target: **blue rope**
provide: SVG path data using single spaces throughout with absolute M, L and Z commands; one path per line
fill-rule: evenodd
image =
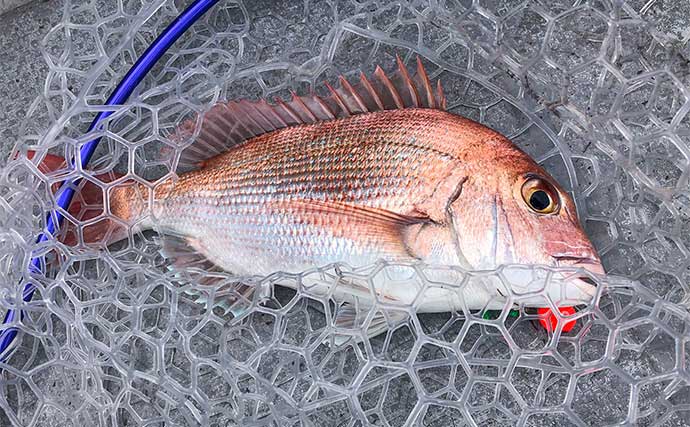
M 138 85 L 155 64 L 179 38 L 186 31 L 203 15 L 220 0 L 196 0 L 166 28 L 162 34 L 155 40 L 132 67 L 118 85 L 104 105 L 121 105 L 125 103 Z M 66 211 L 72 200 L 80 179 L 64 181 L 57 193 L 57 205 Z M 18 332 L 17 327 L 9 327 L 0 332 L 0 361 L 5 361 Z M 49 239 L 59 227 L 63 220 L 63 215 L 57 210 L 47 216 L 46 230 L 37 237 L 37 244 Z M 86 167 L 102 138 L 98 137 L 85 144 L 80 151 L 80 159 L 82 167 Z M 23 318 L 22 310 L 10 309 L 5 316 L 3 324 L 14 322 Z M 111 115 L 113 111 L 102 111 L 95 118 L 88 129 L 88 133 L 93 131 L 101 122 Z M 24 288 L 22 297 L 25 302 L 31 301 L 36 286 L 28 282 Z M 31 261 L 29 268 L 32 273 L 42 274 L 41 257 L 34 257 Z

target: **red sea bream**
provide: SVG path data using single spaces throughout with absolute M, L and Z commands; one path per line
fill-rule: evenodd
M 111 188 L 108 206 L 114 215 L 139 226 L 182 237 L 191 248 L 222 269 L 241 275 L 268 274 L 277 271 L 296 272 L 338 261 L 359 267 L 383 259 L 459 266 L 468 269 L 491 269 L 503 264 L 516 264 L 581 267 L 595 273 L 603 272 L 597 253 L 579 224 L 573 201 L 547 172 L 504 136 L 482 125 L 444 110 L 445 99 L 440 86 L 433 88 L 420 62 L 413 77 L 399 61 L 399 70 L 390 78 L 379 67 L 372 77 L 362 75 L 355 87 L 342 78 L 328 97 L 294 95 L 290 102 L 236 101 L 218 104 L 197 121 L 185 123 L 173 138 L 195 141 L 182 155 L 181 162 L 196 168 L 156 187 L 151 208 L 145 210 L 136 195 L 147 191 L 142 185 Z M 595 287 L 583 278 L 567 283 L 565 292 L 556 292 L 570 304 L 590 301 Z M 453 310 L 448 301 L 453 290 L 434 289 L 417 310 L 431 312 Z M 488 285 L 464 293 L 467 306 L 479 310 L 501 293 Z M 386 289 L 385 299 L 408 301 L 415 296 L 408 289 Z M 354 298 L 345 291 L 335 296 L 345 301 Z

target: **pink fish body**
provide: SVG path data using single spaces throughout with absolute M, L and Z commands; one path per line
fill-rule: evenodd
M 417 74 L 411 78 L 402 65 L 396 78 L 390 79 L 378 69 L 372 82 L 364 77 L 356 89 L 343 80 L 330 98 L 295 97 L 289 103 L 239 102 L 218 105 L 206 115 L 197 134 L 191 135 L 191 124 L 180 130 L 180 134 L 197 138 L 182 160 L 198 161 L 198 168 L 156 187 L 149 211 L 135 197 L 144 187 L 114 188 L 110 196 L 110 210 L 118 217 L 164 233 L 183 236 L 189 245 L 218 267 L 240 275 L 263 275 L 278 271 L 296 272 L 339 261 L 355 266 L 371 264 L 380 259 L 460 266 L 467 269 L 491 269 L 503 264 L 534 264 L 581 267 L 595 273 L 603 273 L 597 253 L 579 224 L 573 201 L 539 165 L 502 135 L 482 125 L 442 110 L 445 103 L 440 87 L 434 92 L 420 63 Z M 553 291 L 569 303 L 587 302 L 595 292 L 594 286 L 585 280 L 577 280 L 565 287 Z M 481 309 L 502 293 L 490 284 L 478 285 L 464 293 L 467 306 Z M 419 307 L 419 311 L 448 311 L 453 289 L 433 288 Z M 387 299 L 410 302 L 415 297 L 413 290 L 385 288 Z M 346 290 L 336 297 L 345 301 L 355 297 Z

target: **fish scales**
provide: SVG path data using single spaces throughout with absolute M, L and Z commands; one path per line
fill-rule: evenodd
M 448 113 L 436 110 L 410 110 L 377 112 L 338 120 L 288 128 L 260 136 L 207 161 L 201 169 L 182 175 L 177 182 L 159 186 L 155 193 L 154 217 L 158 227 L 205 241 L 205 253 L 222 264 L 244 272 L 249 269 L 234 257 L 254 259 L 253 268 L 267 272 L 277 265 L 273 260 L 257 264 L 268 253 L 286 262 L 280 266 L 286 269 L 297 269 L 320 262 L 330 262 L 340 255 L 351 254 L 349 261 L 376 256 L 390 259 L 411 257 L 383 241 L 379 235 L 358 227 L 362 220 L 358 217 L 322 215 L 299 202 L 317 200 L 362 206 L 415 216 L 443 182 L 462 167 L 458 155 L 462 141 L 450 141 L 454 134 L 445 128 L 461 125 L 464 120 L 447 121 Z M 233 255 L 233 260 L 218 259 L 217 252 Z

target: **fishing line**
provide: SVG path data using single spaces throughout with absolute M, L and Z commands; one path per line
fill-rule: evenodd
M 199 19 L 220 0 L 196 0 L 179 15 L 158 37 L 147 49 L 125 75 L 106 102 L 106 106 L 122 105 L 126 102 L 139 84 L 156 63 L 179 38 Z M 56 194 L 57 205 L 67 212 L 81 179 L 65 180 Z M 12 326 L 4 328 L 0 334 L 0 362 L 4 362 L 10 353 L 18 333 L 18 328 Z M 38 236 L 36 243 L 44 242 L 52 236 L 62 223 L 63 216 L 58 209 L 47 214 L 46 230 Z M 82 168 L 86 167 L 93 155 L 102 137 L 97 137 L 82 146 L 79 153 L 79 158 Z M 3 325 L 23 320 L 23 314 L 21 309 L 10 309 L 7 312 L 3 321 Z M 87 133 L 96 129 L 102 121 L 108 118 L 114 111 L 99 112 L 89 127 Z M 43 269 L 40 255 L 32 258 L 29 267 L 30 272 L 34 274 L 43 274 Z M 29 302 L 32 298 L 36 287 L 31 283 L 26 283 L 21 296 L 24 302 Z M 69 165 L 74 169 L 74 164 Z

